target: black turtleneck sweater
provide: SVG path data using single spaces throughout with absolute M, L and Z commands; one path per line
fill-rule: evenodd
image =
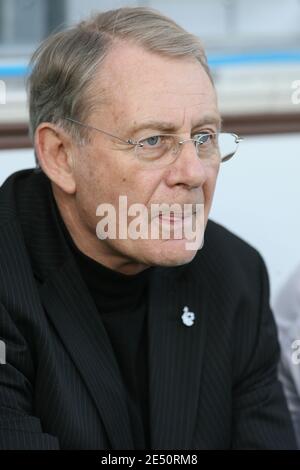
M 80 271 L 100 315 L 111 342 L 124 384 L 127 395 L 128 410 L 130 418 L 133 438 L 136 449 L 151 449 L 150 443 L 148 393 L 148 368 L 147 345 L 147 299 L 149 275 L 152 267 L 134 275 L 126 275 L 108 268 L 92 259 L 81 252 L 74 243 L 56 207 L 58 218 L 68 243 L 72 251 Z

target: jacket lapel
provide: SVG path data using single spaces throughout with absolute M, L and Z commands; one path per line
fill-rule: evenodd
M 203 288 L 200 288 L 199 280 L 193 279 L 193 275 L 174 275 L 170 269 L 164 270 L 159 269 L 156 274 L 151 280 L 148 324 L 150 409 L 152 449 L 191 449 L 193 434 L 197 417 L 197 408 L 200 392 L 200 379 L 206 329 L 206 298 Z M 186 326 L 183 322 L 181 316 L 185 306 L 196 315 L 192 326 Z M 181 270 L 176 268 L 174 272 L 184 273 L 185 269 Z
M 134 449 L 126 401 L 126 396 L 119 369 L 105 328 L 84 284 L 71 258 L 54 275 L 47 279 L 41 290 L 41 296 L 43 304 L 59 335 L 77 367 L 92 397 L 104 424 L 110 442 L 113 449 Z
M 203 352 L 206 334 L 205 321 L 206 298 L 199 288 L 196 280 L 188 276 L 179 276 L 168 269 L 158 268 L 153 271 L 150 281 L 148 320 L 149 390 L 151 443 L 152 449 L 191 449 L 193 434 L 196 423 Z M 41 298 L 47 312 L 87 386 L 93 398 L 113 449 L 134 449 L 124 387 L 119 369 L 108 337 L 100 317 L 72 260 L 70 258 L 56 274 L 47 280 L 41 289 Z M 181 317 L 185 306 L 196 315 L 192 326 L 184 325 Z

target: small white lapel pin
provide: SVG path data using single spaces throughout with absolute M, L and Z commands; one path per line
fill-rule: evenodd
M 182 318 L 182 322 L 187 326 L 191 326 L 194 324 L 195 314 L 194 312 L 189 311 L 189 309 L 186 305 L 183 309 L 183 313 L 181 317 Z

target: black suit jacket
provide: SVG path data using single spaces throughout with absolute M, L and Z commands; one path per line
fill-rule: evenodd
M 54 221 L 52 186 L 43 174 L 28 170 L 13 174 L 0 189 L 0 336 L 6 345 L 6 364 L 0 365 L 0 449 L 132 449 L 133 445 L 124 387 L 119 369 L 101 319 L 61 232 Z M 208 221 L 204 245 L 190 264 L 174 268 L 155 268 L 151 277 L 148 316 L 150 421 L 152 449 L 275 449 L 297 448 L 282 389 L 276 377 L 279 350 L 275 325 L 269 306 L 269 289 L 267 272 L 263 260 L 256 250 L 218 224 Z M 186 305 L 195 315 L 194 326 L 185 326 L 180 318 Z

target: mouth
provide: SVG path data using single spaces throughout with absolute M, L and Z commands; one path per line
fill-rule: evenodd
M 178 214 L 178 215 L 171 213 L 167 214 L 167 213 L 165 214 L 159 214 L 159 218 L 162 220 L 165 220 L 173 222 L 185 220 L 183 219 L 186 218 L 183 214 Z
M 175 214 L 171 212 L 172 213 L 159 214 L 158 219 L 159 217 L 160 222 L 171 224 L 171 225 L 180 224 L 184 223 L 184 222 L 192 217 L 196 214 L 196 211 L 193 212 L 189 214 Z

